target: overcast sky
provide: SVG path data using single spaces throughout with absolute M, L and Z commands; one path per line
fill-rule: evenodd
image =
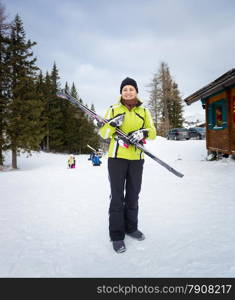
M 33 49 L 38 62 L 37 63 L 44 73 L 51 70 L 54 62 L 56 62 L 63 86 L 66 80 L 70 85 L 74 82 L 83 101 L 89 105 L 94 104 L 97 111 L 103 114 L 108 106 L 116 102 L 119 95 L 120 82 L 127 76 L 135 79 L 139 87 L 139 97 L 147 102 L 149 95 L 147 86 L 159 68 L 160 62 L 166 62 L 175 81 L 178 85 L 183 99 L 234 67 L 235 54 L 235 0 L 229 0 L 67 0 L 2 0 L 10 21 L 18 13 L 23 21 L 27 39 L 38 42 Z M 185 115 L 205 115 L 199 101 L 185 108 Z

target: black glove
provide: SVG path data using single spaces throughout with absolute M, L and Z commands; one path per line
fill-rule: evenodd
M 148 135 L 148 130 L 146 129 L 141 129 L 136 131 L 135 131 L 128 134 L 130 142 L 133 144 L 135 144 L 141 141 L 147 137 Z
M 124 115 L 126 114 L 120 114 L 115 117 L 109 120 L 109 124 L 113 127 L 120 127 L 122 124 L 124 119 Z

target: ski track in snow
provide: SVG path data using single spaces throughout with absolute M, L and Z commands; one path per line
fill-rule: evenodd
M 146 234 L 145 241 L 136 241 L 129 237 L 125 238 L 127 252 L 117 255 L 113 250 L 108 234 L 109 185 L 107 173 L 107 159 L 103 157 L 101 167 L 93 167 L 87 155 L 78 155 L 76 169 L 67 169 L 68 155 L 59 154 L 35 153 L 29 158 L 24 153 L 18 159 L 19 170 L 0 172 L 0 277 L 202 277 L 235 277 L 235 235 L 234 231 L 235 221 L 235 161 L 230 158 L 211 162 L 206 160 L 206 152 L 205 141 L 170 141 L 160 137 L 154 141 L 148 142 L 147 147 L 160 158 L 184 174 L 183 178 L 177 177 L 146 156 L 145 161 L 143 180 L 139 203 L 139 228 Z M 10 165 L 10 153 L 6 153 L 6 164 Z

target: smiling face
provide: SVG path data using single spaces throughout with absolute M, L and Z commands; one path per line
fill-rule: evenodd
M 130 101 L 136 99 L 137 95 L 137 92 L 135 88 L 131 85 L 127 85 L 123 87 L 121 95 L 123 100 L 124 99 L 126 101 Z

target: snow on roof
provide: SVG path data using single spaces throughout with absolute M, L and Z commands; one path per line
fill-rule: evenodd
M 235 69 L 231 69 L 231 70 L 225 73 L 209 84 L 200 89 L 184 99 L 184 100 L 188 106 L 189 105 L 203 98 L 205 98 L 211 95 L 212 94 L 231 86 L 231 85 L 235 84 Z

